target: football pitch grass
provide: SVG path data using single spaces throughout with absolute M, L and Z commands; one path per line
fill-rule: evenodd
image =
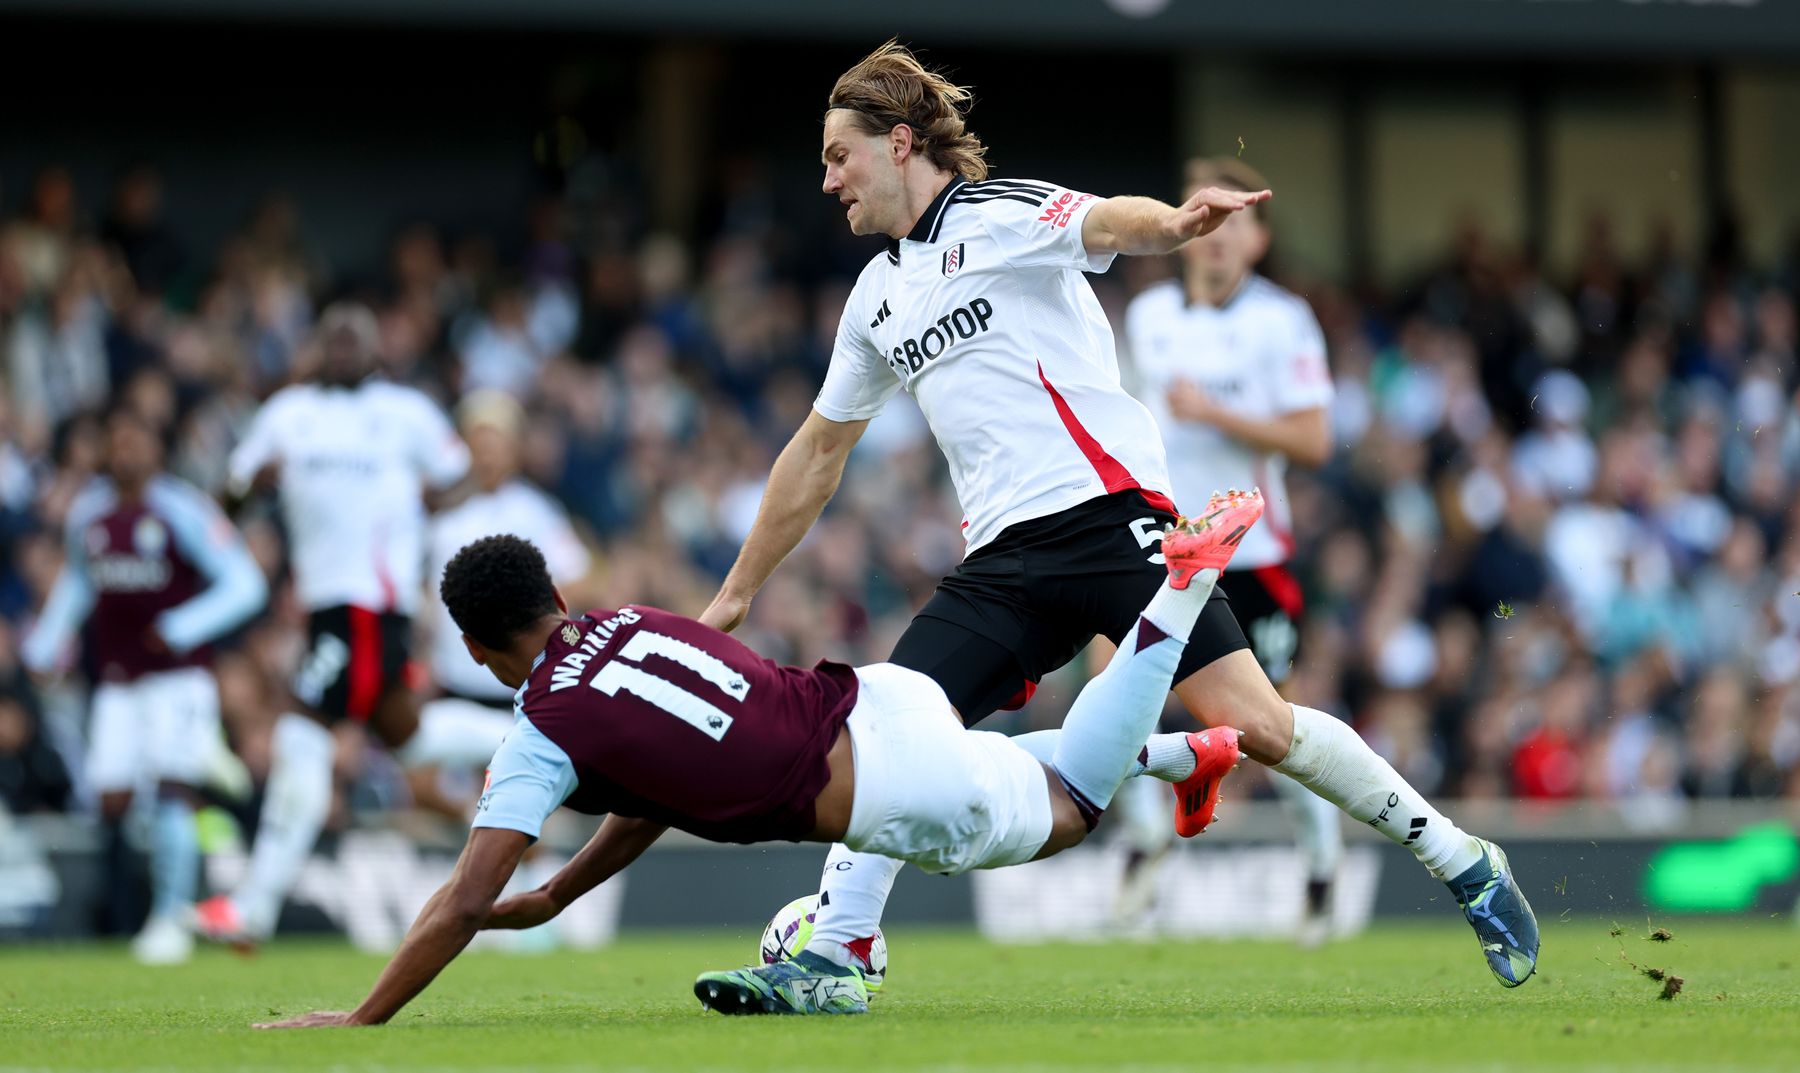
M 1541 974 L 1516 991 L 1500 989 L 1480 963 L 1473 936 L 1459 924 L 1388 925 L 1317 952 L 1275 942 L 1120 943 L 999 947 L 965 933 L 903 928 L 891 932 L 890 984 L 861 1018 L 727 1018 L 701 1011 L 689 988 L 698 970 L 740 964 L 754 949 L 753 934 L 635 933 L 600 951 L 533 955 L 470 953 L 387 1028 L 257 1032 L 248 1023 L 318 1009 L 349 1009 L 364 993 L 383 961 L 328 942 L 284 942 L 250 960 L 208 949 L 186 966 L 157 970 L 137 968 L 119 945 L 0 947 L 0 1069 L 213 1071 L 258 1069 L 355 1070 L 848 1070 L 1370 1070 L 1792 1070 L 1800 1067 L 1800 931 L 1791 920 L 1671 920 L 1669 941 L 1653 941 L 1646 921 L 1618 921 L 1546 921 Z M 1647 967 L 1683 977 L 1681 994 L 1663 1001 Z

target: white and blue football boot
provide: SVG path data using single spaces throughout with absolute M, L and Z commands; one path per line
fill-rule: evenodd
M 1490 969 L 1502 985 L 1510 988 L 1521 985 L 1535 970 L 1539 947 L 1539 930 L 1536 917 L 1513 875 L 1504 851 L 1492 842 L 1479 840 L 1484 850 L 1483 858 L 1447 883 L 1477 936 Z

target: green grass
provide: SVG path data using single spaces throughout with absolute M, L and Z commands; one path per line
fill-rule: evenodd
M 359 1000 L 382 962 L 335 945 L 284 943 L 249 961 L 210 949 L 186 967 L 153 971 L 135 967 L 116 946 L 0 948 L 0 1069 L 203 1071 L 251 1069 L 512 1070 L 928 1070 L 1367 1070 L 1788 1070 L 1800 1066 L 1800 934 L 1790 922 L 1676 921 L 1670 943 L 1650 942 L 1642 922 L 1615 939 L 1604 921 L 1547 922 L 1543 972 L 1516 992 L 1500 989 L 1480 964 L 1474 938 L 1458 925 L 1389 926 L 1315 953 L 1253 942 L 992 947 L 966 934 L 901 929 L 893 933 L 890 984 L 866 1018 L 724 1018 L 700 1011 L 689 990 L 696 971 L 738 963 L 754 949 L 751 935 L 638 934 L 600 952 L 533 956 L 469 955 L 387 1028 L 271 1033 L 250 1031 L 249 1022 L 318 1008 L 347 1009 Z M 1626 959 L 1684 976 L 1686 990 L 1669 1002 Z

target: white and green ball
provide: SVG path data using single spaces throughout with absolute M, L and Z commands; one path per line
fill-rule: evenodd
M 815 893 L 796 898 L 778 910 L 765 929 L 760 944 L 760 956 L 764 964 L 791 959 L 805 948 L 811 939 L 819 906 L 819 896 Z M 884 981 L 887 967 L 888 953 L 884 935 L 877 929 L 869 957 L 871 968 L 864 978 L 871 991 L 878 990 Z

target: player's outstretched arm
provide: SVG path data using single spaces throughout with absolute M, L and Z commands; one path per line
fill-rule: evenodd
M 365 1001 L 349 1013 L 321 1011 L 273 1023 L 257 1024 L 257 1028 L 293 1028 L 383 1024 L 426 987 L 478 932 L 531 840 L 526 834 L 502 828 L 474 828 L 450 880 L 431 897 Z
M 1207 186 L 1197 191 L 1179 206 L 1172 206 L 1153 198 L 1133 196 L 1107 198 L 1090 209 L 1082 222 L 1082 241 L 1089 254 L 1120 253 L 1130 255 L 1153 255 L 1169 253 L 1190 240 L 1209 234 L 1233 213 L 1270 199 L 1271 191 L 1246 192 Z
M 645 820 L 609 815 L 584 848 L 549 880 L 537 889 L 503 899 L 495 904 L 482 929 L 525 929 L 547 922 L 580 897 L 627 867 L 667 830 L 666 826 Z
M 812 411 L 776 460 L 751 531 L 718 594 L 697 621 L 728 632 L 743 623 L 751 601 L 776 568 L 808 532 L 839 485 L 850 452 L 867 427 L 868 421 L 835 422 Z

